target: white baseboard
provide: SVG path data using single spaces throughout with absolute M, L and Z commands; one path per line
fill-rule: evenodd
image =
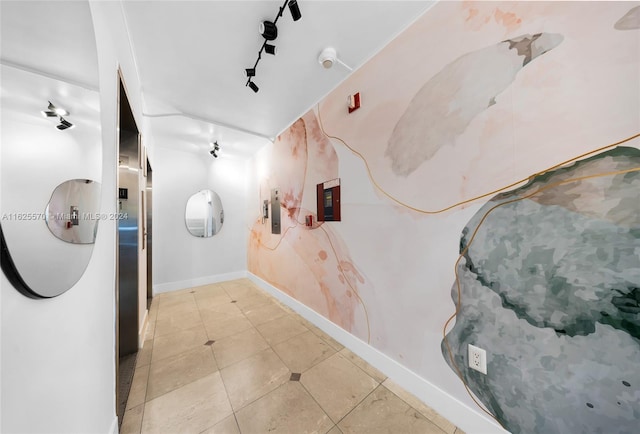
M 239 271 L 214 275 L 180 281 L 157 284 L 153 284 L 153 294 L 154 296 L 161 293 L 169 292 L 199 286 L 243 278 L 247 277 L 247 272 L 243 270 L 244 271 Z
M 118 420 L 117 416 L 115 416 L 112 422 L 109 432 L 109 434 L 117 434 L 119 433 L 118 424 Z
M 494 421 L 475 409 L 458 400 L 375 348 L 346 331 L 315 311 L 270 284 L 252 273 L 247 271 L 247 277 L 257 285 L 292 309 L 380 371 L 404 389 L 414 395 L 445 418 L 469 434 L 491 434 L 496 433 L 503 434 L 507 432 Z

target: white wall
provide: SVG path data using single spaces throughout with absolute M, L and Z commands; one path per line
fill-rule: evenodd
M 246 269 L 246 243 L 247 231 L 245 207 L 246 187 L 246 163 L 222 156 L 215 160 L 206 152 L 197 153 L 156 146 L 154 150 L 153 173 L 153 280 L 154 293 L 170 291 L 244 276 Z M 194 237 L 188 232 L 185 223 L 185 207 L 190 196 L 204 189 L 211 189 L 220 195 L 224 211 L 224 223 L 219 233 L 209 238 Z
M 2 274 L 0 278 L 1 312 L 1 397 L 2 432 L 72 432 L 95 433 L 116 432 L 115 399 L 115 300 L 114 293 L 115 277 L 116 221 L 100 221 L 93 255 L 86 271 L 78 283 L 62 296 L 46 300 L 31 300 L 18 293 Z M 100 83 L 102 134 L 102 187 L 101 212 L 116 213 L 116 180 L 117 160 L 116 149 L 117 69 L 120 64 L 130 95 L 130 101 L 135 116 L 144 132 L 141 92 L 121 15 L 120 3 L 115 2 L 91 2 L 98 52 Z

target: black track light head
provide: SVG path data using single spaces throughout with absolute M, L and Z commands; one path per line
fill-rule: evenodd
M 66 120 L 61 116 L 60 117 L 60 124 L 55 127 L 60 130 L 64 130 L 69 129 L 74 127 L 74 125 Z
M 268 54 L 272 55 L 276 55 L 277 53 L 277 48 L 276 46 L 271 44 L 265 43 L 265 52 Z
M 259 87 L 253 82 L 251 80 L 248 84 L 248 85 L 256 94 L 259 90 Z
M 247 68 L 246 70 L 245 68 L 245 73 L 246 77 L 251 77 L 255 76 L 255 68 Z
M 270 41 L 276 39 L 278 34 L 276 25 L 272 22 L 268 21 L 262 21 L 259 25 L 259 32 L 265 39 Z
M 217 149 L 214 149 L 209 152 L 214 158 L 218 158 L 217 151 Z
M 288 4 L 290 12 L 291 12 L 292 18 L 294 21 L 298 21 L 301 17 L 301 13 L 298 5 L 297 0 L 289 0 Z

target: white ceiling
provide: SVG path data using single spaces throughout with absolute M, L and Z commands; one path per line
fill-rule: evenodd
M 90 8 L 88 2 L 68 1 L 14 1 L 0 0 L 0 53 L 3 64 L 38 73 L 87 88 L 98 90 L 98 67 L 95 40 Z
M 205 146 L 211 138 L 224 140 L 222 136 L 234 136 L 231 129 L 218 127 L 225 126 L 273 139 L 347 77 L 350 71 L 337 64 L 331 69 L 323 69 L 316 59 L 324 47 L 331 46 L 337 50 L 339 59 L 355 69 L 371 57 L 434 3 L 423 1 L 322 1 L 302 0 L 298 2 L 303 17 L 294 23 L 287 8 L 278 22 L 277 56 L 263 54 L 254 81 L 261 88 L 257 94 L 245 86 L 244 68 L 252 67 L 264 39 L 258 34 L 258 25 L 263 20 L 274 20 L 283 1 L 124 1 L 123 8 L 142 86 L 146 109 L 149 114 L 181 112 L 209 122 L 189 122 L 175 118 L 152 119 L 154 138 L 158 127 L 177 141 L 181 136 L 189 143 L 201 142 Z M 181 126 L 192 132 L 187 138 L 185 130 L 173 130 Z
M 293 123 L 349 75 L 349 71 L 337 63 L 330 69 L 323 69 L 316 59 L 323 48 L 330 46 L 336 49 L 340 60 L 355 69 L 364 63 L 429 8 L 435 2 L 419 1 L 380 1 L 298 0 L 302 18 L 294 23 L 287 7 L 278 21 L 277 56 L 263 54 L 254 79 L 261 91 L 255 93 L 245 86 L 244 69 L 253 66 L 264 39 L 258 33 L 258 24 L 263 20 L 274 20 L 284 0 L 235 1 L 145 1 L 123 0 L 121 3 L 142 87 L 143 98 L 155 144 L 193 152 L 207 152 L 209 142 L 217 139 L 221 147 L 220 157 L 246 158 Z M 97 90 L 97 57 L 89 4 L 84 1 L 0 1 L 1 15 L 1 63 Z M 40 94 L 59 95 L 63 101 L 63 86 Z

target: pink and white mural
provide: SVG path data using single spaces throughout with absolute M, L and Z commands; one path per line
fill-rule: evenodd
M 356 267 L 344 242 L 334 229 L 325 223 L 316 221 L 316 183 L 337 178 L 339 173 L 337 155 L 329 139 L 323 134 L 313 113 L 308 113 L 285 132 L 277 138 L 272 148 L 268 174 L 260 181 L 260 198 L 269 198 L 272 187 L 281 189 L 281 234 L 272 236 L 270 224 L 261 223 L 261 218 L 256 220 L 251 230 L 248 266 L 249 270 L 315 310 L 345 329 L 368 341 L 370 337 L 366 308 L 358 294 L 370 285 Z M 307 227 L 304 220 L 307 215 L 314 215 L 313 226 Z
M 640 189 L 637 182 L 640 171 L 640 4 L 633 2 L 439 2 L 256 157 L 252 198 L 255 203 L 249 246 L 249 270 L 389 356 L 449 394 L 477 409 L 462 382 L 501 425 L 512 432 L 634 432 L 640 423 L 640 377 L 632 362 L 640 359 Z M 342 221 L 304 226 L 304 215 L 316 213 L 315 184 L 340 177 L 342 193 Z M 260 218 L 260 204 L 275 186 L 282 190 L 282 234 L 275 236 Z M 466 344 L 477 344 L 487 351 L 488 375 L 467 369 Z M 348 115 L 345 96 L 361 91 L 363 107 Z M 470 234 L 481 226 L 478 237 L 469 249 Z M 499 205 L 515 198 L 513 206 Z

